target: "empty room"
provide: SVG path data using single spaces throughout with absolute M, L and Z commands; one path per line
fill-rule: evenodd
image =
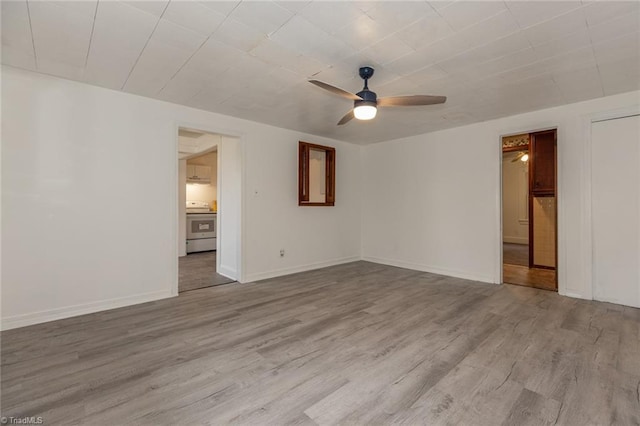
M 85 425 L 640 425 L 640 1 L 355 1 L 1 0 L 1 82 L 0 421 L 4 424 Z

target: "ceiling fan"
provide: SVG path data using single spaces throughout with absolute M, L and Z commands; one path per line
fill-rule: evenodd
M 445 96 L 418 95 L 400 96 L 377 98 L 377 94 L 368 88 L 368 80 L 374 75 L 374 68 L 366 66 L 359 69 L 359 75 L 364 81 L 364 86 L 362 90 L 356 94 L 351 93 L 339 88 L 317 80 L 309 80 L 309 82 L 332 93 L 354 101 L 354 108 L 345 115 L 337 124 L 342 126 L 354 118 L 361 120 L 371 120 L 376 116 L 378 107 L 413 106 L 431 105 L 444 103 L 447 100 Z

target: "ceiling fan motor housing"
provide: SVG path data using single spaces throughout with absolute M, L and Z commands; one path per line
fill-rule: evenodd
M 368 87 L 368 79 L 372 77 L 374 73 L 374 69 L 372 67 L 364 66 L 359 69 L 359 73 L 360 77 L 364 80 L 364 86 L 363 90 L 357 93 L 356 95 L 363 99 L 361 100 L 354 100 L 354 108 L 360 106 L 377 106 L 377 97 L 376 93 L 369 90 Z
M 355 94 L 363 99 L 354 101 L 354 107 L 369 105 L 372 106 L 377 106 L 377 95 L 375 92 L 365 89 Z

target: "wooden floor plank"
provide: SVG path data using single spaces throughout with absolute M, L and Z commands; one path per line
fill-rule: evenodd
M 640 418 L 640 316 L 639 309 L 562 297 L 553 292 L 508 285 L 491 285 L 364 262 L 356 262 L 254 283 L 234 284 L 185 292 L 178 297 L 2 332 L 1 409 L 2 416 L 43 416 L 45 424 L 121 424 L 156 425 L 195 424 L 436 424 L 638 424 Z
M 557 291 L 556 271 L 555 270 L 524 266 L 504 263 L 503 268 L 503 282 L 511 284 L 526 286 L 554 291 Z
M 216 268 L 216 261 L 217 251 L 207 251 L 188 254 L 179 258 L 179 277 L 178 290 L 180 293 L 202 288 L 231 283 L 236 281 L 217 273 Z

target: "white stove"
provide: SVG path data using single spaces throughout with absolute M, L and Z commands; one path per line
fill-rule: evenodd
M 216 250 L 217 224 L 217 214 L 210 211 L 209 203 L 201 201 L 187 201 L 186 205 L 187 227 L 187 253 L 191 253 L 198 252 Z
M 210 209 L 210 206 L 208 202 L 202 201 L 186 201 L 186 210 L 187 214 L 192 213 L 212 213 Z

